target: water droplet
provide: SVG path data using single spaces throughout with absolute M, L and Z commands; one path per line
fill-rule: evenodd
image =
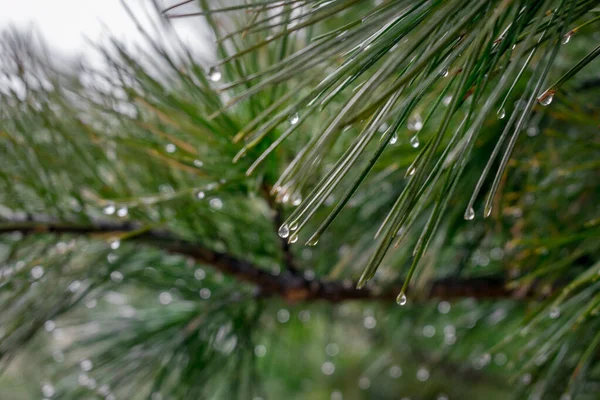
M 128 214 L 128 208 L 126 207 L 122 207 L 118 209 L 116 213 L 117 213 L 117 216 L 123 218 L 127 216 Z
M 120 246 L 120 240 L 116 239 L 116 240 L 111 241 L 110 246 L 111 249 L 115 250 L 119 248 Z
M 55 327 L 56 329 L 56 324 L 55 322 L 51 320 L 48 320 L 44 323 L 44 327 L 45 331 L 50 332 L 54 331 Z
M 199 292 L 200 297 L 203 299 L 208 299 L 211 297 L 211 293 L 210 289 L 206 288 L 202 288 Z
M 209 69 L 207 74 L 210 81 L 214 82 L 218 82 L 221 78 L 222 76 L 221 72 L 218 67 L 214 66 Z
M 44 274 L 44 269 L 41 265 L 37 265 L 32 268 L 30 272 L 32 278 L 37 279 L 41 278 Z
M 193 161 L 194 167 L 195 165 L 198 169 L 199 168 L 203 167 L 204 163 L 200 160 L 196 159 Z
M 171 154 L 175 152 L 177 148 L 175 144 L 171 143 L 169 143 L 165 145 L 165 150 L 167 153 L 171 153 Z
M 438 312 L 442 314 L 446 314 L 450 312 L 451 308 L 451 304 L 449 302 L 445 301 L 441 301 L 438 305 Z
M 407 303 L 407 298 L 406 296 L 402 291 L 397 297 L 396 301 L 398 305 L 403 306 Z
M 171 293 L 164 291 L 166 292 L 161 292 L 159 296 L 159 302 L 164 305 L 167 305 L 171 303 L 173 299 Z
M 376 326 L 377 322 L 375 318 L 372 316 L 368 316 L 364 318 L 364 322 L 363 323 L 364 327 L 368 329 L 372 329 Z
M 498 119 L 500 119 L 500 120 L 505 118 L 506 114 L 506 112 L 504 108 L 502 108 L 498 110 L 497 115 Z
M 414 148 L 418 148 L 420 144 L 419 140 L 417 135 L 414 135 L 410 140 L 410 145 Z
M 417 379 L 422 382 L 429 380 L 430 374 L 427 368 L 423 367 L 420 367 L 417 372 Z
M 557 307 L 555 306 L 550 309 L 549 314 L 550 318 L 555 319 L 559 317 L 560 317 L 560 309 Z
M 472 207 L 470 207 L 465 211 L 464 218 L 466 220 L 473 220 L 475 215 L 474 211 Z
M 494 361 L 496 364 L 497 365 L 501 366 L 505 364 L 507 361 L 507 356 L 503 353 L 499 353 L 494 356 Z
M 289 229 L 290 231 L 294 231 L 297 230 L 299 225 L 297 221 L 290 223 Z
M 45 383 L 44 385 L 43 383 L 41 390 L 44 397 L 49 398 L 53 397 L 55 394 L 55 389 L 51 384 L 47 383 Z
M 85 371 L 90 371 L 93 367 L 93 363 L 88 359 L 81 361 L 80 364 L 81 369 Z
M 413 176 L 415 174 L 416 170 L 416 168 L 415 167 L 411 165 L 407 170 L 406 175 L 406 177 Z
M 221 199 L 217 198 L 211 198 L 209 202 L 210 207 L 215 210 L 221 210 L 223 206 L 223 203 Z
M 421 117 L 419 114 L 415 114 L 411 116 L 410 116 L 408 120 L 407 125 L 408 129 L 414 131 L 420 131 L 423 127 L 423 122 Z
M 550 105 L 553 100 L 554 96 L 554 92 L 550 91 L 547 91 L 540 95 L 537 100 L 542 106 L 546 106 Z
M 442 100 L 443 105 L 445 106 L 449 106 L 452 100 L 452 95 L 446 95 Z
M 287 224 L 283 224 L 278 230 L 278 235 L 282 238 L 286 238 L 289 236 L 290 232 L 290 230 Z
M 390 140 L 390 144 L 392 144 L 392 145 L 396 143 L 398 139 L 398 137 L 396 133 L 394 133 Z
M 332 362 L 328 361 L 326 361 L 326 362 L 322 364 L 321 370 L 324 375 L 332 375 L 335 371 L 335 366 Z
M 122 281 L 123 279 L 123 274 L 119 271 L 112 271 L 110 275 L 111 280 L 116 283 L 118 283 Z
M 483 366 L 488 365 L 491 360 L 491 355 L 488 353 L 484 353 L 480 358 L 480 365 Z
M 262 345 L 256 345 L 254 351 L 255 355 L 260 358 L 265 356 L 267 351 L 266 346 Z
M 291 201 L 293 206 L 298 206 L 300 205 L 302 201 L 302 197 L 300 193 L 294 193 L 291 197 Z
M 572 32 L 568 32 L 568 33 L 564 35 L 561 41 L 561 44 L 565 44 L 569 43 L 569 42 L 571 38 L 573 33 Z
M 339 346 L 335 343 L 330 343 L 326 345 L 325 350 L 326 354 L 332 357 L 337 355 L 339 352 Z
M 109 215 L 111 215 L 115 213 L 116 209 L 117 208 L 113 205 L 107 205 L 103 210 L 104 214 Z
M 491 206 L 486 206 L 484 210 L 484 218 L 488 218 L 491 214 L 492 210 L 492 206 L 490 205 Z
M 288 241 L 289 243 L 293 243 L 297 242 L 298 238 L 298 234 L 297 232 L 295 233 L 290 236 Z
M 430 338 L 434 336 L 436 332 L 436 330 L 434 326 L 432 325 L 428 325 L 424 326 L 422 331 L 424 336 Z
M 106 384 L 102 384 L 98 389 L 98 393 L 101 395 L 106 397 L 110 392 L 110 386 Z
M 289 116 L 288 120 L 291 125 L 296 125 L 299 121 L 299 115 L 297 112 Z
M 196 280 L 202 280 L 206 277 L 206 273 L 205 272 L 202 268 L 197 268 L 194 272 L 194 276 Z
M 446 77 L 449 75 L 449 71 L 447 68 L 443 70 L 440 75 L 445 78 Z
M 526 132 L 529 137 L 534 137 L 538 135 L 539 134 L 539 130 L 538 127 L 534 126 L 529 126 L 531 127 L 528 127 Z
M 395 379 L 399 378 L 402 374 L 402 368 L 396 365 L 392 365 L 389 370 L 389 374 L 391 378 Z
M 317 237 L 313 238 L 310 238 L 306 244 L 309 246 L 316 246 L 318 244 L 319 240 L 319 238 Z
M 202 191 L 198 191 L 196 194 L 196 198 L 200 200 L 205 198 L 205 193 Z

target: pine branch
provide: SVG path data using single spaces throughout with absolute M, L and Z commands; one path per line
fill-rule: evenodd
M 43 233 L 89 235 L 130 232 L 134 234 L 128 239 L 159 248 L 170 253 L 188 256 L 201 263 L 209 265 L 223 273 L 235 277 L 238 281 L 253 284 L 258 288 L 258 296 L 263 297 L 277 296 L 292 302 L 322 300 L 332 302 L 363 300 L 394 301 L 401 287 L 394 287 L 381 291 L 369 288 L 357 289 L 355 283 L 336 281 L 326 281 L 319 279 L 310 280 L 286 270 L 278 275 L 269 272 L 252 263 L 227 253 L 212 250 L 199 243 L 181 238 L 166 230 L 156 229 L 145 230 L 142 225 L 132 222 L 118 222 L 91 220 L 88 224 L 59 222 L 47 216 L 38 215 L 4 221 L 0 223 L 0 234 L 19 232 L 23 234 L 38 234 Z M 534 288 L 518 292 L 507 287 L 507 283 L 503 278 L 493 277 L 477 277 L 475 278 L 446 278 L 433 281 L 425 291 L 413 295 L 416 299 L 423 300 L 435 298 L 449 300 L 465 298 L 492 299 L 512 298 L 517 299 L 532 298 L 535 292 Z

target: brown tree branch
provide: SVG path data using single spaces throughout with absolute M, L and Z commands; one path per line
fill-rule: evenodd
M 195 242 L 183 239 L 168 231 L 159 229 L 143 230 L 141 225 L 129 222 L 96 221 L 77 223 L 63 223 L 48 217 L 36 216 L 4 221 L 0 221 L 0 234 L 19 232 L 23 234 L 40 234 L 45 233 L 87 235 L 127 232 L 140 232 L 128 239 L 160 248 L 171 253 L 183 255 L 191 257 L 200 263 L 209 265 L 226 274 L 233 276 L 240 281 L 256 285 L 261 296 L 278 296 L 292 302 L 322 300 L 332 302 L 355 300 L 375 300 L 394 301 L 400 288 L 389 288 L 382 292 L 372 289 L 356 289 L 355 284 L 337 281 L 309 280 L 300 275 L 285 271 L 278 275 L 269 272 L 247 261 L 229 254 L 215 251 Z M 482 299 L 531 297 L 533 290 L 525 294 L 508 289 L 505 280 L 495 277 L 464 278 L 449 278 L 433 281 L 425 292 L 415 294 L 416 298 L 425 299 L 436 298 L 450 300 L 470 297 Z

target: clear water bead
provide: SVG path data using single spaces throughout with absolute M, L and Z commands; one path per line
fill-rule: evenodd
M 565 44 L 569 43 L 570 40 L 572 36 L 572 32 L 568 32 L 568 33 L 564 35 L 561 41 L 561 44 Z
M 465 212 L 464 216 L 465 220 L 473 220 L 475 215 L 474 211 L 472 207 L 469 207 Z
M 406 173 L 407 178 L 409 176 L 413 176 L 415 174 L 416 170 L 416 168 L 415 167 L 411 165 L 408 169 Z
M 322 373 L 325 375 L 332 375 L 335 371 L 335 364 L 329 361 L 326 361 L 326 362 L 322 364 L 321 369 Z
M 298 206 L 300 205 L 302 201 L 302 197 L 300 193 L 294 193 L 291 197 L 291 201 L 293 206 Z
M 294 234 L 290 236 L 288 241 L 290 242 L 288 243 L 293 243 L 297 242 L 298 238 L 298 234 L 296 233 L 294 233 Z
M 446 77 L 449 75 L 449 71 L 447 68 L 443 70 L 440 75 L 445 78 Z
M 117 216 L 123 218 L 128 216 L 128 208 L 126 207 L 122 207 L 117 210 Z
M 221 210 L 223 207 L 223 203 L 221 199 L 217 198 L 213 198 L 209 201 L 209 205 L 212 209 L 217 210 Z
M 488 218 L 491 214 L 492 210 L 492 206 L 490 205 L 491 206 L 486 206 L 486 208 L 484 210 L 484 218 Z
M 414 148 L 418 148 L 420 144 L 420 143 L 419 139 L 417 135 L 414 135 L 410 140 L 410 145 Z
M 32 278 L 36 279 L 40 279 L 44 274 L 44 269 L 41 265 L 37 265 L 32 268 L 30 272 Z
M 293 113 L 288 119 L 289 123 L 292 125 L 296 125 L 299 121 L 299 115 L 296 111 L 296 113 Z
M 402 374 L 402 370 L 400 366 L 394 365 L 390 367 L 389 372 L 390 378 L 391 376 L 394 380 L 395 379 L 399 378 Z
M 534 137 L 538 135 L 539 133 L 539 129 L 535 126 L 531 126 L 527 128 L 526 132 L 529 137 Z
M 549 314 L 550 318 L 555 319 L 559 317 L 560 315 L 560 309 L 557 307 L 552 307 L 549 312 Z
M 403 306 L 407 303 L 407 298 L 406 296 L 402 291 L 397 297 L 396 301 L 398 305 Z
M 56 324 L 55 322 L 51 320 L 48 320 L 44 323 L 44 327 L 45 331 L 50 332 L 54 331 L 55 327 L 56 329 Z
M 553 100 L 554 96 L 554 92 L 548 91 L 547 91 L 540 95 L 537 100 L 543 106 L 547 106 L 551 104 Z
M 103 210 L 104 214 L 109 215 L 111 215 L 115 213 L 116 209 L 117 208 L 113 205 L 107 205 Z
M 445 106 L 449 106 L 452 100 L 452 95 L 446 95 L 448 96 L 444 96 L 444 98 L 442 100 L 443 105 Z
M 214 66 L 209 69 L 207 74 L 210 81 L 215 82 L 219 82 L 222 76 L 222 75 L 218 67 Z
M 55 389 L 51 384 L 47 383 L 45 383 L 44 385 L 43 383 L 41 390 L 44 397 L 50 398 L 54 396 L 55 394 Z
M 205 193 L 202 191 L 198 191 L 196 194 L 196 198 L 200 200 L 205 198 Z
M 390 144 L 392 144 L 392 145 L 396 143 L 398 139 L 398 137 L 396 133 L 394 133 L 390 140 Z
M 165 150 L 166 152 L 171 154 L 175 152 L 177 148 L 175 144 L 171 143 L 169 143 L 165 145 Z
M 88 359 L 81 361 L 80 364 L 81 369 L 85 371 L 90 371 L 93 367 L 93 363 Z
M 278 230 L 278 235 L 282 238 L 286 238 L 289 236 L 290 232 L 290 230 L 287 224 L 283 224 Z
M 418 369 L 417 374 L 417 379 L 422 382 L 426 381 L 429 379 L 430 375 L 430 373 L 428 369 L 424 367 L 422 367 Z
M 419 114 L 415 114 L 411 116 L 410 116 L 408 120 L 407 125 L 408 129 L 414 131 L 420 131 L 423 127 L 423 122 L 421 117 Z
M 498 110 L 497 115 L 498 119 L 502 120 L 503 119 L 505 118 L 506 114 L 506 112 L 504 108 L 502 108 Z
M 363 390 L 367 390 L 371 385 L 371 382 L 369 378 L 365 376 L 361 376 L 358 383 L 359 388 Z

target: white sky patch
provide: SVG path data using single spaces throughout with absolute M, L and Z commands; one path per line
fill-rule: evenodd
M 50 48 L 51 52 L 69 59 L 82 55 L 89 61 L 95 62 L 97 55 L 88 41 L 96 43 L 103 42 L 111 35 L 130 47 L 135 45 L 147 50 L 149 46 L 124 8 L 120 0 L 0 0 L 3 9 L 0 15 L 0 30 L 13 26 L 22 29 L 35 29 Z M 173 25 L 178 36 L 196 57 L 201 58 L 209 57 L 211 51 L 211 35 L 200 16 L 173 20 Z M 170 36 L 161 19 L 155 11 L 151 0 L 124 0 L 144 26 L 148 28 L 154 38 L 167 43 L 169 48 L 177 48 L 176 41 Z M 163 0 L 158 3 L 164 6 L 176 3 L 176 0 Z M 190 4 L 181 12 L 191 12 L 196 5 Z

